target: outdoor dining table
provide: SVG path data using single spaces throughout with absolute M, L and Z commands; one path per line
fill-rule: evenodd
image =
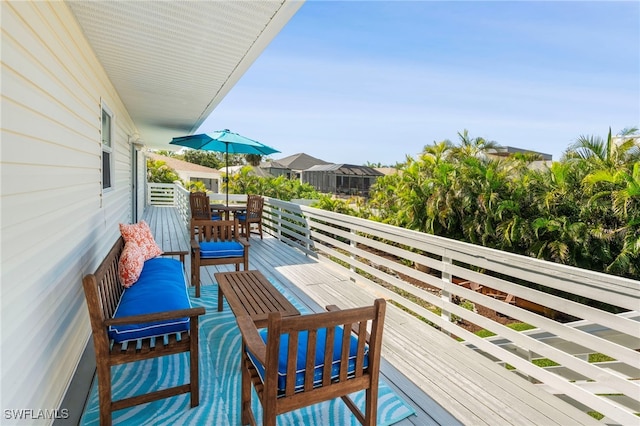
M 246 205 L 238 204 L 227 205 L 223 204 L 211 204 L 210 206 L 212 211 L 223 211 L 225 215 L 225 220 L 229 220 L 230 214 L 232 211 L 235 214 L 246 211 Z

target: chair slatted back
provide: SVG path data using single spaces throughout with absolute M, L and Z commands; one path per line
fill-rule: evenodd
M 290 397 L 300 391 L 295 389 L 299 336 L 303 332 L 307 332 L 307 354 L 315 354 L 319 329 L 326 329 L 326 337 L 324 349 L 324 365 L 332 365 L 334 346 L 338 337 L 335 332 L 336 327 L 343 327 L 342 337 L 339 343 L 341 356 L 339 374 L 339 382 L 345 382 L 379 370 L 380 355 L 384 316 L 384 300 L 371 306 L 284 318 L 280 319 L 279 330 L 279 335 L 288 335 L 288 342 L 287 379 L 284 397 Z M 309 392 L 315 387 L 330 387 L 334 381 L 331 377 L 331 368 L 323 368 L 323 372 L 321 384 L 314 384 L 314 365 L 315 361 L 314 356 L 307 356 L 304 381 L 304 391 Z M 270 347 L 279 347 L 279 336 L 272 341 L 270 336 L 267 352 L 267 376 L 275 370 L 276 376 L 264 380 L 272 379 L 275 385 L 277 378 L 278 353 L 271 351 Z M 352 335 L 357 339 L 357 350 L 355 356 L 355 369 L 351 369 L 352 373 L 348 375 L 351 340 Z M 365 357 L 368 357 L 367 369 L 364 368 Z M 368 353 L 365 353 L 365 347 L 368 343 Z M 371 326 L 371 334 L 366 331 Z M 267 327 L 271 330 L 271 324 Z
M 264 197 L 257 195 L 247 195 L 247 207 L 246 211 L 247 213 L 247 217 L 250 221 L 254 221 L 261 220 L 264 202 Z
M 191 217 L 197 219 L 211 219 L 211 213 L 209 197 L 203 192 L 194 192 L 190 194 L 189 200 L 191 212 Z
M 219 221 L 209 220 L 191 219 L 191 239 L 200 242 L 233 241 L 237 239 L 236 234 L 239 229 L 239 224 L 237 219 L 229 220 L 221 220 Z

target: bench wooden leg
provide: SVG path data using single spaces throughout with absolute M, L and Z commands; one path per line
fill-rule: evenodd
M 97 368 L 99 400 L 100 422 L 100 426 L 111 426 L 112 422 L 112 412 L 111 407 L 112 403 L 111 386 L 111 367 L 107 364 L 98 362 Z
M 193 316 L 190 320 L 190 390 L 191 408 L 195 407 L 199 405 L 199 341 L 198 318 Z

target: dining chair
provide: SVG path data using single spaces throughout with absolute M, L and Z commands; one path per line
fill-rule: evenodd
M 212 265 L 234 264 L 236 272 L 240 270 L 240 265 L 248 271 L 250 244 L 239 239 L 237 234 L 239 227 L 237 219 L 231 220 L 209 220 L 191 219 L 190 233 L 191 243 L 191 283 L 196 286 L 196 297 L 200 297 L 200 268 Z
M 341 310 L 335 306 L 328 306 L 326 312 L 282 318 L 279 312 L 269 313 L 266 328 L 258 328 L 253 320 L 247 315 L 239 315 L 237 319 L 243 342 L 241 366 L 241 423 L 256 425 L 256 420 L 252 408 L 252 384 L 262 407 L 263 425 L 276 426 L 276 416 L 290 411 L 340 397 L 362 425 L 376 425 L 380 358 L 386 303 L 384 299 L 377 299 L 372 306 Z M 350 393 L 365 390 L 365 403 L 363 411 L 351 400 Z
M 250 237 L 251 229 L 252 224 L 256 224 L 258 228 L 258 232 L 261 239 L 263 238 L 262 229 L 262 217 L 264 201 L 264 197 L 257 195 L 248 195 L 247 198 L 246 211 L 236 215 L 240 224 L 242 231 L 248 241 Z
M 210 201 L 208 196 L 203 192 L 191 192 L 189 198 L 191 213 L 191 218 L 199 219 L 216 220 L 221 220 L 222 218 L 220 212 L 211 209 Z

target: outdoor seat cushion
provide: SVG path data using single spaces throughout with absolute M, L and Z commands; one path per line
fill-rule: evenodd
M 199 243 L 200 249 L 200 257 L 204 259 L 209 258 L 223 258 L 242 257 L 244 254 L 244 246 L 238 242 L 232 241 L 219 241 L 217 242 L 203 242 Z
M 236 214 L 235 217 L 241 222 L 245 221 L 247 218 L 247 214 L 245 213 L 241 213 L 243 214 Z M 258 218 L 258 215 L 254 213 L 252 213 L 248 215 L 250 219 Z
M 115 313 L 114 318 L 192 308 L 187 290 L 181 261 L 169 258 L 154 258 L 145 261 L 140 277 L 135 285 L 125 289 Z M 181 318 L 156 322 L 139 324 L 110 326 L 108 331 L 110 338 L 117 342 L 121 342 L 155 336 L 160 336 L 189 330 L 189 318 Z
M 304 331 L 299 333 L 298 340 L 295 385 L 295 391 L 303 390 L 304 385 L 304 377 L 306 369 L 307 349 L 307 343 L 308 333 Z M 314 365 L 314 387 L 320 385 L 322 381 L 324 362 L 324 350 L 326 339 L 326 328 L 317 329 L 317 335 Z M 284 392 L 287 378 L 288 344 L 288 334 L 282 334 L 280 341 L 278 368 L 278 382 L 277 386 L 279 392 Z M 341 326 L 335 327 L 335 333 L 331 371 L 331 378 L 335 379 L 339 377 L 341 358 L 341 353 L 343 330 Z M 355 372 L 355 361 L 357 353 L 357 338 L 353 335 L 351 335 L 347 370 L 348 376 L 352 376 Z M 248 352 L 250 358 L 262 380 L 264 381 L 264 367 L 254 356 L 251 352 Z M 259 334 L 266 344 L 268 329 L 260 329 Z M 368 345 L 365 345 L 364 368 L 368 368 Z

